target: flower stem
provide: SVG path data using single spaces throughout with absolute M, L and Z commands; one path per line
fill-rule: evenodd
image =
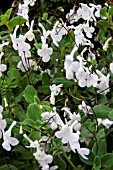
M 62 152 L 65 158 L 71 166 L 73 169 L 73 170 L 77 170 L 77 169 L 73 163 L 71 161 L 64 150 L 60 148 L 60 149 Z

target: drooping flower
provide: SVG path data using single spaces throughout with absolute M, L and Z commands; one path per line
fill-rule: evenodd
M 19 142 L 15 137 L 11 137 L 11 133 L 12 129 L 16 124 L 16 121 L 14 121 L 6 132 L 3 130 L 3 138 L 4 142 L 2 144 L 3 148 L 7 150 L 8 151 L 12 150 L 11 149 L 11 145 L 14 146 L 18 144 Z
M 50 86 L 51 94 L 50 101 L 53 106 L 55 103 L 55 96 L 57 96 L 60 92 L 61 89 L 60 88 L 64 85 L 62 84 L 56 85 L 54 84 Z

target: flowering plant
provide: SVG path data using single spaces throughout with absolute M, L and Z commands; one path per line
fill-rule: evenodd
M 66 169 L 71 169 L 80 170 L 84 169 L 105 170 L 113 168 L 112 138 L 113 124 L 113 106 L 112 102 L 113 98 L 112 88 L 113 74 L 113 45 L 112 43 L 113 7 L 105 3 L 104 6 L 92 4 L 92 3 L 87 4 L 81 3 L 77 5 L 73 4 L 72 8 L 65 16 L 65 18 L 60 18 L 56 19 L 48 13 L 43 13 L 41 17 L 37 16 L 32 17 L 30 14 L 30 9 L 35 8 L 36 0 L 23 0 L 23 2 L 18 4 L 17 11 L 13 18 L 13 9 L 11 8 L 6 11 L 6 13 L 0 16 L 0 37 L 1 41 L 0 48 L 0 93 L 1 97 L 0 114 L 0 169 L 26 169 L 30 169 L 34 170 L 39 169 L 45 170 Z M 64 13 L 65 9 L 60 7 L 57 9 Z

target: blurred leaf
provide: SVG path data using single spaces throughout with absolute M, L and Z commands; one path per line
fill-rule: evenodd
M 108 118 L 108 115 L 112 109 L 107 106 L 103 105 L 104 104 L 101 104 L 94 106 L 93 109 L 98 118 Z
M 8 25 L 12 28 L 16 27 L 17 25 L 21 25 L 20 26 L 26 22 L 26 18 L 25 20 L 24 18 L 20 16 L 17 16 L 13 18 L 8 22 Z
M 14 165 L 6 164 L 2 166 L 0 166 L 0 170 L 17 170 L 17 169 Z
M 66 170 L 66 166 L 67 168 L 66 163 L 65 161 L 64 161 L 60 155 L 56 155 L 54 158 L 54 162 L 56 166 L 57 165 L 59 170 Z
M 64 87 L 68 88 L 74 85 L 75 84 L 73 80 L 69 80 L 64 77 L 59 77 L 61 78 L 55 78 L 52 83 L 59 84 L 63 84 L 64 86 Z
M 107 168 L 112 166 L 113 164 L 113 153 L 106 153 L 101 159 L 101 163 L 102 167 L 106 167 Z
M 34 103 L 33 103 L 29 105 L 27 109 L 27 113 L 29 118 L 36 122 L 39 118 L 40 121 L 41 117 L 41 109 Z

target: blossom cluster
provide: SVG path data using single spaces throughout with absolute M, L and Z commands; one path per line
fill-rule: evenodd
M 11 146 L 17 146 L 17 148 L 12 151 L 18 152 L 19 139 L 23 146 L 28 149 L 40 168 L 43 170 L 52 170 L 59 169 L 59 160 L 55 160 L 57 156 L 62 160 L 63 155 L 73 168 L 76 168 L 69 160 L 73 154 L 78 155 L 81 160 L 87 163 L 90 154 L 94 155 L 92 162 L 96 165 L 97 152 L 100 157 L 98 161 L 102 161 L 98 148 L 99 142 L 105 142 L 105 132 L 113 125 L 112 108 L 112 100 L 108 102 L 106 95 L 109 99 L 110 86 L 110 82 L 112 79 L 113 67 L 113 63 L 108 50 L 112 37 L 103 40 L 102 42 L 103 50 L 108 57 L 108 66 L 102 67 L 98 60 L 100 56 L 99 51 L 94 45 L 93 40 L 97 41 L 99 36 L 96 34 L 97 22 L 102 18 L 99 12 L 103 9 L 101 5 L 95 5 L 91 3 L 87 4 L 80 3 L 78 8 L 75 5 L 65 17 L 66 19 L 65 23 L 61 18 L 53 23 L 47 20 L 48 27 L 41 22 L 35 23 L 35 19 L 30 21 L 29 16 L 29 8 L 35 5 L 36 0 L 23 0 L 23 3 L 19 3 L 17 15 L 27 20 L 24 25 L 18 24 L 10 31 L 8 38 L 0 44 L 0 76 L 1 96 L 5 96 L 2 102 L 3 108 L 0 104 L 0 138 L 4 150 L 11 151 Z M 7 47 L 11 48 L 11 62 L 5 58 L 5 47 Z M 18 122 L 17 126 L 20 130 L 18 135 L 11 136 L 13 132 L 13 128 L 16 124 Z M 6 116 L 12 117 L 17 121 L 10 121 Z M 7 114 L 3 114 L 5 108 Z M 2 60 L 3 56 L 6 60 Z M 5 100 L 7 98 L 8 105 Z M 25 32 L 25 27 L 28 30 Z M 16 63 L 17 68 L 14 68 Z M 7 70 L 7 73 L 2 73 Z M 103 155 L 107 153 L 104 151 Z M 33 164 L 35 161 L 31 160 Z M 34 32 L 34 26 L 36 30 Z M 28 141 L 30 145 L 27 145 Z M 63 44 L 65 42 L 68 44 Z

